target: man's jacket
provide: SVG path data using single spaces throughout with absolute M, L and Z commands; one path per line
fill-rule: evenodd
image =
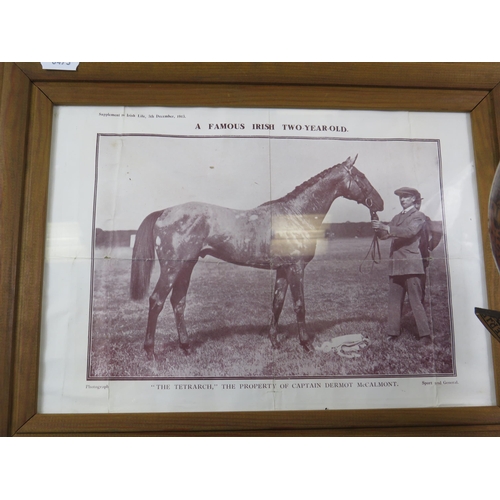
M 389 276 L 396 276 L 414 274 L 425 274 L 424 262 L 420 247 L 427 217 L 414 207 L 405 213 L 396 215 L 389 224 L 390 228 L 390 232 L 384 231 L 377 231 L 377 236 L 381 239 L 385 239 L 392 238 L 390 253 L 390 257 Z

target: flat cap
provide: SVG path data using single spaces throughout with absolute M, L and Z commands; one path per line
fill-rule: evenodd
M 406 195 L 415 196 L 417 200 L 421 199 L 421 196 L 418 190 L 408 187 L 403 187 L 398 189 L 393 193 L 397 195 L 397 196 L 401 196 Z

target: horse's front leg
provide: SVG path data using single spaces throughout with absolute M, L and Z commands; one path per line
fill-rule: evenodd
M 277 269 L 274 291 L 274 295 L 272 307 L 272 314 L 269 332 L 269 336 L 271 343 L 274 348 L 278 348 L 279 346 L 277 339 L 277 327 L 280 315 L 281 314 L 287 291 L 288 287 L 288 282 L 286 274 L 286 270 L 282 267 Z
M 304 273 L 305 265 L 303 262 L 299 262 L 287 268 L 287 276 L 291 291 L 294 304 L 294 311 L 296 314 L 300 343 L 307 352 L 313 351 L 314 349 L 307 333 L 305 321 L 305 316 L 306 312 L 305 308 L 304 291 Z

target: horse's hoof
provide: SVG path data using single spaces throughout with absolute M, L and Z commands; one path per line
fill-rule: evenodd
M 311 352 L 314 351 L 314 347 L 312 345 L 310 341 L 301 341 L 300 343 L 305 351 L 307 352 Z
M 270 341 L 273 349 L 279 349 L 280 346 L 277 340 L 275 339 L 277 338 L 270 338 Z
M 189 355 L 191 352 L 191 347 L 189 343 L 184 343 L 186 344 L 180 344 L 180 346 L 183 351 L 185 355 Z
M 154 361 L 155 358 L 154 351 L 146 351 L 147 360 L 150 361 Z

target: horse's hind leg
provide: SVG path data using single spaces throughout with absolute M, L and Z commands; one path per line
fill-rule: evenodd
M 162 310 L 167 297 L 172 288 L 179 271 L 177 265 L 169 266 L 165 264 L 162 264 L 160 276 L 153 292 L 149 299 L 149 310 L 145 341 L 144 346 L 149 360 L 154 359 L 155 331 L 156 333 L 157 322 L 158 316 Z
M 176 279 L 173 285 L 172 295 L 170 300 L 172 305 L 179 337 L 180 347 L 184 350 L 186 354 L 189 354 L 190 345 L 184 319 L 184 314 L 186 302 L 186 297 L 192 272 L 197 261 L 188 261 L 190 262 L 185 262 Z
M 287 291 L 288 287 L 288 283 L 285 269 L 281 267 L 277 269 L 274 291 L 271 322 L 269 330 L 269 337 L 272 345 L 275 349 L 279 347 L 277 340 L 277 327 L 280 315 L 281 314 Z

